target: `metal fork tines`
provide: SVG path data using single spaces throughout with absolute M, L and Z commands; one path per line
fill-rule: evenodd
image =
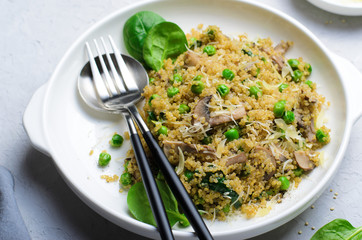
M 92 53 L 89 43 L 87 41 L 86 44 L 87 52 L 89 57 L 94 83 L 99 99 L 103 105 L 113 105 L 123 101 L 126 102 L 128 97 L 136 97 L 133 95 L 140 95 L 140 93 L 133 75 L 132 75 L 122 57 L 111 36 L 108 36 L 111 47 L 114 53 L 110 55 L 107 45 L 102 37 L 100 38 L 104 52 L 103 55 L 95 38 L 94 43 L 98 56 L 100 67 L 97 63 Z

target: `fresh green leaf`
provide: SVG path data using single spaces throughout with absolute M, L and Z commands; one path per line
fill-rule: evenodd
M 127 204 L 130 211 L 135 218 L 140 221 L 146 223 L 157 226 L 156 222 L 153 215 L 144 186 L 142 182 L 138 182 L 132 186 L 128 193 L 127 198 Z M 176 200 L 170 189 L 166 183 L 162 180 L 156 179 L 156 183 L 158 187 L 165 209 L 171 226 L 174 226 L 178 221 L 183 226 L 188 227 L 189 223 L 186 217 L 178 211 L 178 205 Z
M 347 220 L 343 219 L 335 219 L 321 228 L 312 236 L 311 240 L 358 240 L 362 239 L 362 227 L 356 228 L 351 225 Z
M 201 186 L 206 186 L 211 190 L 221 193 L 221 194 L 229 196 L 231 199 L 231 203 L 234 203 L 234 205 L 233 205 L 236 209 L 240 207 L 242 205 L 240 201 L 238 200 L 239 196 L 235 191 L 228 188 L 224 183 L 225 178 L 223 177 L 217 177 L 217 182 L 210 182 L 210 177 L 215 173 L 209 172 L 207 172 L 205 177 L 203 178 L 201 182 Z M 222 172 L 217 172 L 220 173 Z
M 150 11 L 142 11 L 135 14 L 128 19 L 125 24 L 123 29 L 123 33 L 124 41 L 126 48 L 130 55 L 131 55 L 139 61 L 144 63 L 143 56 L 143 47 L 145 39 L 153 26 L 161 22 L 166 21 L 162 17 L 155 13 Z
M 157 226 L 150 206 L 144 186 L 142 182 L 137 182 L 139 183 L 134 184 L 130 189 L 127 196 L 127 204 L 130 211 L 135 218 L 140 221 L 155 226 Z
M 182 53 L 186 51 L 187 41 L 186 37 L 184 33 L 180 27 L 176 24 L 171 22 L 161 22 L 153 27 L 149 32 L 145 40 L 143 48 L 143 57 L 147 65 L 154 70 L 158 71 L 163 65 L 164 60 L 170 58 L 174 60 Z

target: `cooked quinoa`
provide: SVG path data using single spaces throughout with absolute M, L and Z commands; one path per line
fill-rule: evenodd
M 231 213 L 239 212 L 250 218 L 256 215 L 259 210 L 265 208 L 270 201 L 280 202 L 285 192 L 293 186 L 297 187 L 303 176 L 319 164 L 319 154 L 316 150 L 329 142 L 329 129 L 318 121 L 319 113 L 327 104 L 324 97 L 316 92 L 316 84 L 310 81 L 311 66 L 300 57 L 296 58 L 298 64 L 288 61 L 284 54 L 292 46 L 292 42 L 282 42 L 276 45 L 269 38 L 252 41 L 245 34 L 232 39 L 223 34 L 217 26 L 210 26 L 203 30 L 193 30 L 187 36 L 190 48 L 175 60 L 167 59 L 161 71 L 149 71 L 150 83 L 144 90 L 145 104 L 143 110 L 144 119 L 165 153 L 197 207 L 205 218 L 223 220 Z M 135 159 L 130 151 L 131 158 L 127 161 L 128 172 L 132 174 L 134 183 L 141 180 Z M 281 100 L 284 110 L 274 106 Z M 281 84 L 288 84 L 283 90 Z

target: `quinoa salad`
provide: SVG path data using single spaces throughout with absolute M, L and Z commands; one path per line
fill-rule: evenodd
M 286 192 L 296 187 L 310 171 L 319 166 L 322 156 L 318 150 L 330 141 L 329 130 L 320 119 L 322 110 L 329 104 L 324 97 L 316 92 L 317 86 L 312 77 L 312 66 L 301 57 L 287 58 L 284 54 L 293 46 L 293 42 L 285 41 L 275 44 L 270 38 L 250 40 L 246 34 L 233 38 L 227 36 L 216 26 L 209 26 L 204 29 L 201 25 L 187 33 L 188 49 L 174 60 L 167 59 L 159 71 L 149 70 L 150 84 L 144 88 L 145 103 L 141 112 L 148 126 L 169 160 L 199 211 L 205 218 L 224 220 L 231 214 L 240 213 L 251 219 L 272 202 L 280 202 Z M 132 178 L 132 184 L 142 181 L 132 149 L 125 163 L 125 170 Z

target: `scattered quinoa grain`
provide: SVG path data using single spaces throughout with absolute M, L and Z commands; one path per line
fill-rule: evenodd
M 305 222 L 305 226 L 308 226 L 310 224 L 307 222 Z
M 337 199 L 336 195 L 335 197 L 334 195 L 333 199 Z
M 330 189 L 330 192 L 333 192 L 333 189 Z
M 338 193 L 337 192 L 333 195 L 338 196 Z
M 313 205 L 312 204 L 311 209 L 314 209 L 316 207 Z
M 124 134 L 125 139 L 129 140 L 130 139 L 130 135 L 128 131 L 125 131 Z
M 101 179 L 105 179 L 107 183 L 112 182 L 114 182 L 118 180 L 120 178 L 116 175 L 111 176 L 109 175 L 101 175 Z
M 301 235 L 302 233 L 301 229 L 299 232 L 298 230 L 298 234 Z
M 315 230 L 315 227 L 311 227 L 311 230 Z
M 89 153 L 90 157 L 92 154 L 93 156 L 94 150 L 91 150 Z
M 335 209 L 336 208 L 332 207 L 331 206 L 330 211 L 334 211 Z

